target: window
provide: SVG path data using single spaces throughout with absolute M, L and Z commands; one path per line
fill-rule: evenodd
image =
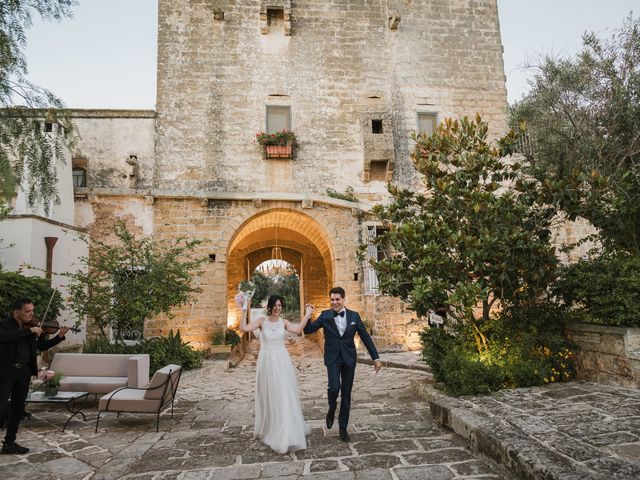
M 375 134 L 382 134 L 383 132 L 383 124 L 382 120 L 378 119 L 373 119 L 372 122 L 372 133 Z
M 86 177 L 86 169 L 79 167 L 74 167 L 72 171 L 73 179 L 73 184 L 74 188 L 83 188 L 87 186 Z
M 428 136 L 432 135 L 435 131 L 437 126 L 437 113 L 424 113 L 418 112 L 418 133 L 427 135 Z
M 291 130 L 291 123 L 290 106 L 267 106 L 266 115 L 266 127 L 267 133 L 272 133 L 284 130 Z
M 383 260 L 389 256 L 389 248 L 381 245 L 377 242 L 377 238 L 385 233 L 388 229 L 378 225 L 367 225 L 365 228 L 365 240 L 367 244 L 367 251 L 364 268 L 365 294 L 375 295 L 380 293 L 377 273 L 375 269 L 370 263 L 370 261 L 379 261 Z

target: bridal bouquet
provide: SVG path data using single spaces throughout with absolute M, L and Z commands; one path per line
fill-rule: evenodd
M 250 299 L 252 298 L 256 290 L 256 284 L 250 281 L 242 281 L 238 286 L 238 290 L 239 292 L 236 296 L 236 301 L 241 305 L 243 310 L 247 310 Z

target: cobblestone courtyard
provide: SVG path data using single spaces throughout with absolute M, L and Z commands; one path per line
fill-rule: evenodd
M 383 480 L 388 479 L 511 478 L 495 466 L 471 453 L 449 431 L 437 426 L 431 417 L 427 403 L 416 395 L 410 385 L 412 380 L 424 378 L 427 373 L 413 370 L 385 369 L 375 376 L 371 366 L 359 365 L 357 369 L 350 424 L 351 444 L 340 442 L 336 426 L 328 432 L 324 426 L 326 407 L 326 376 L 319 347 L 303 339 L 291 339 L 288 344 L 296 366 L 305 417 L 311 426 L 308 450 L 285 455 L 276 454 L 252 436 L 253 420 L 253 386 L 255 370 L 255 352 L 250 351 L 238 366 L 226 372 L 189 372 L 183 379 L 174 419 L 164 415 L 157 434 L 153 416 L 126 414 L 119 418 L 109 413 L 101 421 L 98 433 L 94 433 L 96 411 L 94 402 L 85 407 L 89 421 L 72 420 L 66 432 L 60 432 L 67 415 L 66 410 L 42 410 L 31 406 L 34 417 L 23 424 L 17 441 L 33 449 L 27 456 L 0 455 L 0 477 L 4 479 L 146 479 L 229 479 L 284 478 Z

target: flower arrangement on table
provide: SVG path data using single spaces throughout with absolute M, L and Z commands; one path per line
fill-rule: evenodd
M 286 129 L 278 132 L 268 133 L 260 132 L 256 134 L 256 141 L 265 148 L 265 152 L 266 158 L 292 158 L 294 148 L 298 146 L 296 137 L 293 131 L 287 130 Z
M 58 392 L 63 375 L 47 369 L 43 367 L 38 371 L 36 379 L 32 380 L 31 385 L 33 391 L 44 391 L 45 396 L 55 396 Z

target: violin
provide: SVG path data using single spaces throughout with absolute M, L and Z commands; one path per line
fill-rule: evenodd
M 30 328 L 33 327 L 38 327 L 42 329 L 44 334 L 51 335 L 57 333 L 59 329 L 65 327 L 56 320 L 39 320 L 33 317 L 31 321 L 23 326 Z M 69 327 L 69 331 L 75 333 L 79 333 L 81 330 L 78 326 Z

